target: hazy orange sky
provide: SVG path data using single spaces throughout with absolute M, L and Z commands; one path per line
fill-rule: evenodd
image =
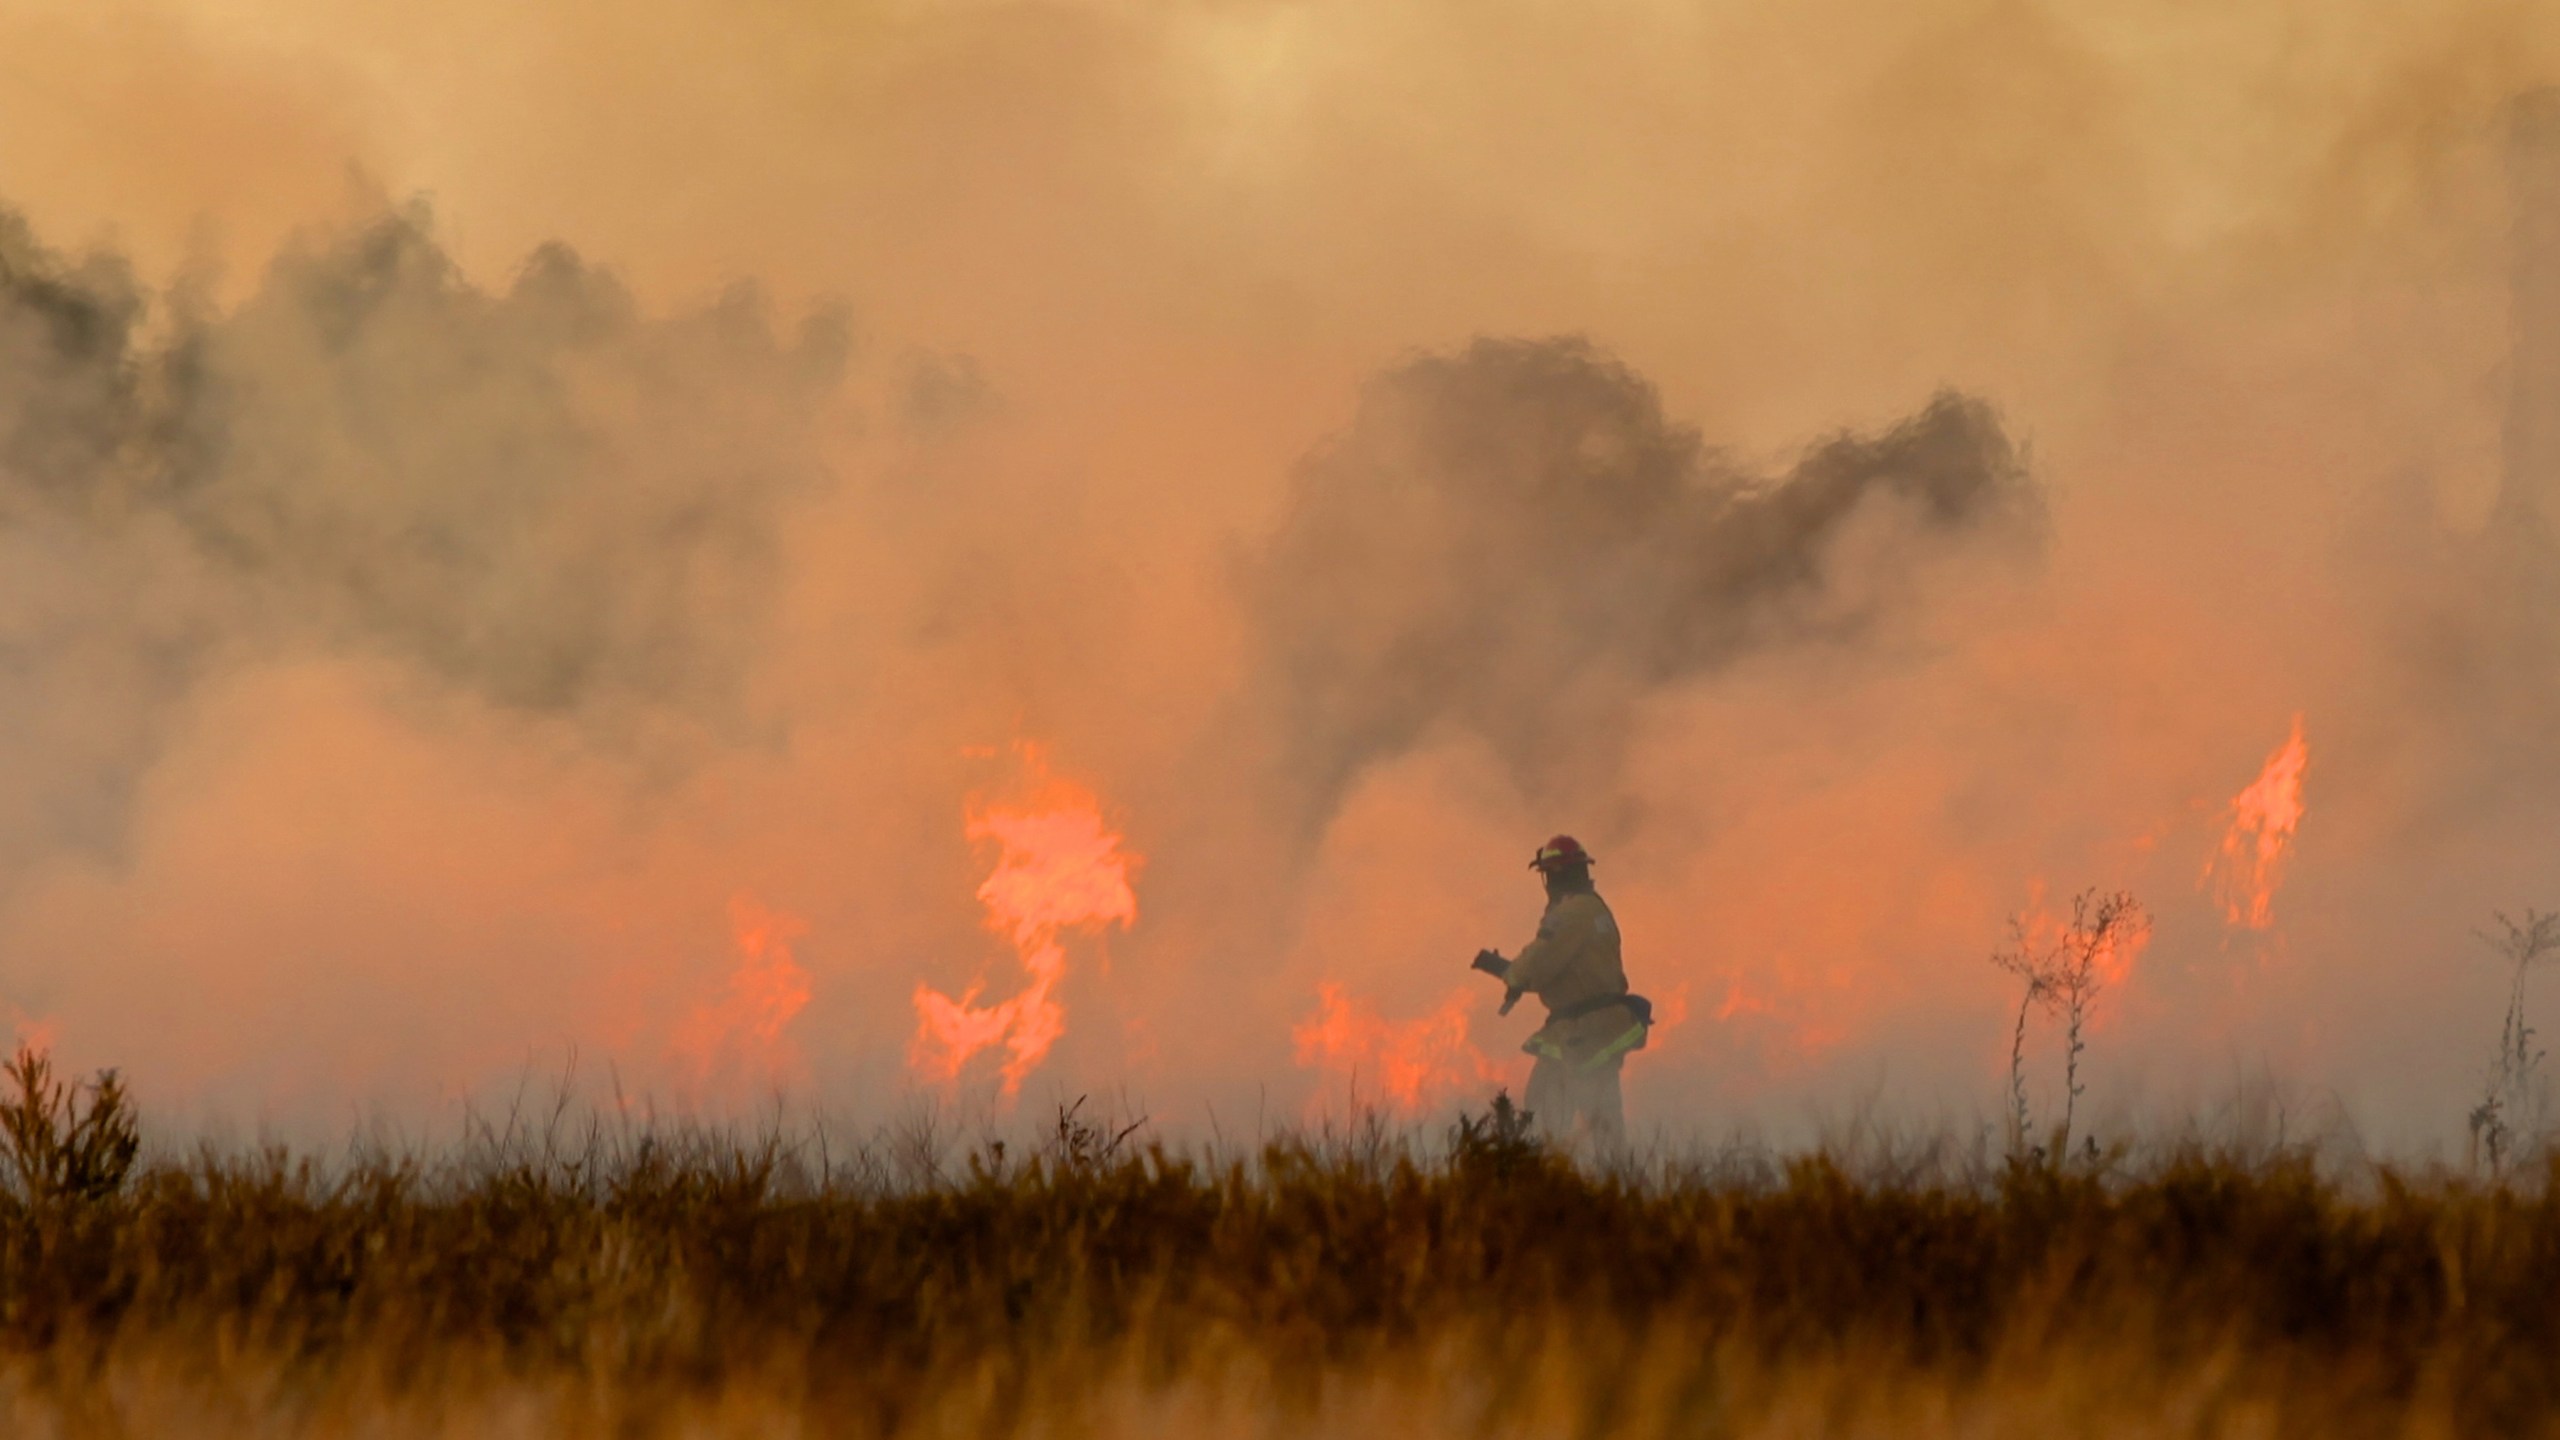
M 136 352 L 208 323 L 226 400 L 222 479 L 131 520 L 9 502 L 0 655 L 24 648 L 0 769 L 43 800 L 0 831 L 0 994 L 77 1064 L 118 1063 L 169 1114 L 336 1129 L 371 1107 L 426 1117 L 575 1051 L 673 1104 L 750 1104 L 771 1084 L 866 1117 L 908 1102 L 914 989 L 1018 982 L 974 895 L 992 857 L 963 830 L 970 798 L 1006 790 L 1009 741 L 1037 740 L 1145 858 L 1127 931 L 1068 937 L 1067 1033 L 1024 1095 L 1123 1094 L 1176 1130 L 1301 1117 L 1349 1078 L 1303 1067 L 1292 1039 L 1329 981 L 1392 1024 L 1464 1012 L 1471 1046 L 1516 1083 L 1522 1034 L 1464 963 L 1535 924 L 1526 854 L 1558 829 L 1592 841 L 1638 986 L 1682 1015 L 1628 1071 L 1637 1127 L 1796 1126 L 1871 1096 L 1925 1124 L 1997 1115 L 2011 994 L 1985 958 L 2034 896 L 2130 885 L 2160 922 L 2094 1043 L 2094 1103 L 2182 1113 L 2266 1075 L 2394 1145 L 2459 1144 L 2505 984 L 2474 932 L 2497 910 L 2557 903 L 2548 665 L 2496 649 L 2523 599 L 2475 594 L 2468 555 L 2497 489 L 2511 324 L 2501 106 L 2560 75 L 2560 16 L 2544 4 L 1732 3 L 1276 0 L 368 6 L 0 0 L 0 193 L 66 275 L 118 255 L 153 299 Z M 1526 786 L 1482 725 L 1447 716 L 1355 774 L 1302 854 L 1273 805 L 1269 615 L 1250 599 L 1326 455 L 1361 457 L 1408 364 L 1490 337 L 1570 336 L 1621 362 L 1734 470 L 1782 475 L 1809 444 L 1887 429 L 1951 386 L 1996 408 L 2044 502 L 2036 543 L 1905 556 L 1904 516 L 1856 516 L 1814 556 L 1822 595 L 1894 617 L 1859 642 L 1758 644 L 1732 662 L 1588 694 L 1619 747 L 1561 787 Z M 2265 932 L 2229 927 L 2198 880 L 2227 812 L 2300 713 L 2311 752 L 2303 826 Z M 796 919 L 810 998 L 746 1071 L 689 1074 L 676 1037 L 729 993 L 737 897 Z M 414 201 L 454 273 L 356 360 L 306 319 L 352 236 Z M 620 283 L 632 312 L 556 357 L 519 274 L 552 241 Z M 295 515 L 296 565 L 236 573 L 204 527 Z M 518 662 L 559 634 L 605 638 L 572 699 Z M 666 571 L 624 562 L 695 522 L 729 538 Z M 575 463 L 514 443 L 555 384 Z M 470 563 L 377 573 L 363 556 L 428 556 L 457 534 Z M 165 684 L 133 659 L 182 635 L 193 659 Z

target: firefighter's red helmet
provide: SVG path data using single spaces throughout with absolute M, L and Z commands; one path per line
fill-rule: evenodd
M 1570 835 L 1556 835 L 1539 849 L 1529 868 L 1543 872 L 1576 866 L 1587 867 L 1593 863 L 1592 858 L 1579 842 Z

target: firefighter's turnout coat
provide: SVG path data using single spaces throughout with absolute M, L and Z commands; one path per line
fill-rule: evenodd
M 1530 1054 L 1580 1067 L 1600 1067 L 1643 1045 L 1650 1018 L 1641 1000 L 1630 1006 L 1618 928 L 1609 909 L 1597 893 L 1583 889 L 1550 900 L 1535 938 L 1518 956 L 1504 977 L 1511 992 L 1533 994 L 1549 1009 L 1549 1022 L 1530 1037 L 1523 1047 Z

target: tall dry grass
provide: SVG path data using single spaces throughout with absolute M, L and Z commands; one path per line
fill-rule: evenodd
M 1224 1158 L 1154 1147 L 1067 1113 L 1042 1145 L 945 1148 L 912 1133 L 845 1150 L 807 1138 L 552 1124 L 494 1128 L 440 1155 L 216 1153 L 148 1160 L 103 1192 L 13 1187 L 0 1201 L 0 1433 L 30 1436 L 1250 1436 L 2361 1435 L 2539 1433 L 2560 1413 L 2560 1184 L 2484 1185 L 2446 1174 L 2328 1173 L 2300 1150 L 2238 1158 L 2195 1146 L 2066 1169 L 1953 1161 L 1856 1166 L 1820 1155 L 1581 1166 L 1483 1124 L 1447 1138 L 1364 1128 Z

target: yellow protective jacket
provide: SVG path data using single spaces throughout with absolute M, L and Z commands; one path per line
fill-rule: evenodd
M 1606 903 L 1593 891 L 1578 891 L 1550 901 L 1535 938 L 1518 956 L 1505 976 L 1510 992 L 1533 994 L 1547 1007 L 1550 1019 L 1523 1047 L 1529 1054 L 1596 1066 L 1642 1045 L 1646 1028 L 1626 1005 L 1608 1003 L 1628 995 L 1618 928 Z

